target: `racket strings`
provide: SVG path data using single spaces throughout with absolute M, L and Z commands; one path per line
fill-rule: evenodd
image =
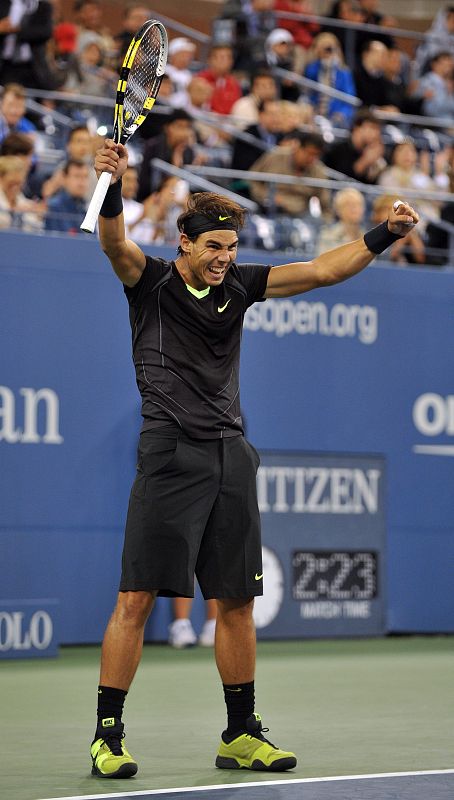
M 162 41 L 158 30 L 153 27 L 146 32 L 141 41 L 133 61 L 127 82 L 124 99 L 124 120 L 127 125 L 143 112 L 145 102 L 148 97 L 156 97 L 160 86 L 161 78 L 157 74 L 162 54 Z

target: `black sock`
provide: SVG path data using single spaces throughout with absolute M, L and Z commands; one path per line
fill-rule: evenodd
M 226 701 L 228 720 L 227 733 L 230 734 L 242 731 L 246 731 L 246 720 L 254 711 L 254 703 L 255 699 L 254 686 L 254 681 L 248 683 L 228 685 L 223 684 L 225 703 Z
M 99 730 L 101 727 L 101 720 L 108 718 L 114 718 L 119 721 L 121 721 L 124 703 L 127 693 L 126 691 L 110 687 L 100 685 L 98 688 L 98 706 L 97 710 L 98 728 Z

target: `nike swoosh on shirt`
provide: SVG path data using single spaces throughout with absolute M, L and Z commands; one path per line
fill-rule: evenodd
M 225 310 L 230 302 L 231 298 L 225 303 L 226 304 L 221 307 L 218 306 L 218 312 L 221 313 Z
M 258 581 L 262 579 L 263 577 L 263 573 L 259 575 L 258 576 L 256 572 L 255 576 L 255 580 Z

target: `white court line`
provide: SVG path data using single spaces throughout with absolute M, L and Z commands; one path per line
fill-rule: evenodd
M 228 789 L 236 789 L 274 785 L 301 784 L 359 780 L 392 778 L 454 774 L 454 769 L 441 770 L 386 773 L 323 777 L 269 781 L 246 782 L 237 784 L 220 784 L 203 786 L 179 787 L 163 789 L 88 795 L 83 795 L 47 798 L 41 800 L 100 800 L 104 798 L 145 797 L 151 795 L 162 795 L 176 793 Z

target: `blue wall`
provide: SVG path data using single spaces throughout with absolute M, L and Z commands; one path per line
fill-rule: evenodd
M 116 595 L 127 497 L 134 470 L 136 441 L 140 423 L 138 398 L 131 359 L 127 304 L 120 286 L 95 240 L 24 236 L 0 233 L 0 387 L 0 553 L 2 569 L 0 600 L 47 597 L 60 600 L 61 642 L 99 641 Z M 383 454 L 387 462 L 388 586 L 387 628 L 391 631 L 454 631 L 453 565 L 454 561 L 454 337 L 453 326 L 454 272 L 388 268 L 379 264 L 347 283 L 288 301 L 269 301 L 255 306 L 247 315 L 242 364 L 242 403 L 247 419 L 249 437 L 259 449 L 346 453 Z M 168 602 L 163 602 L 149 624 L 147 636 L 164 638 L 170 614 Z M 33 419 L 35 391 L 49 389 L 38 405 L 36 426 Z M 241 252 L 241 260 L 259 260 L 256 254 Z M 171 257 L 170 250 L 160 250 L 160 255 Z M 288 260 L 282 254 L 274 263 Z

